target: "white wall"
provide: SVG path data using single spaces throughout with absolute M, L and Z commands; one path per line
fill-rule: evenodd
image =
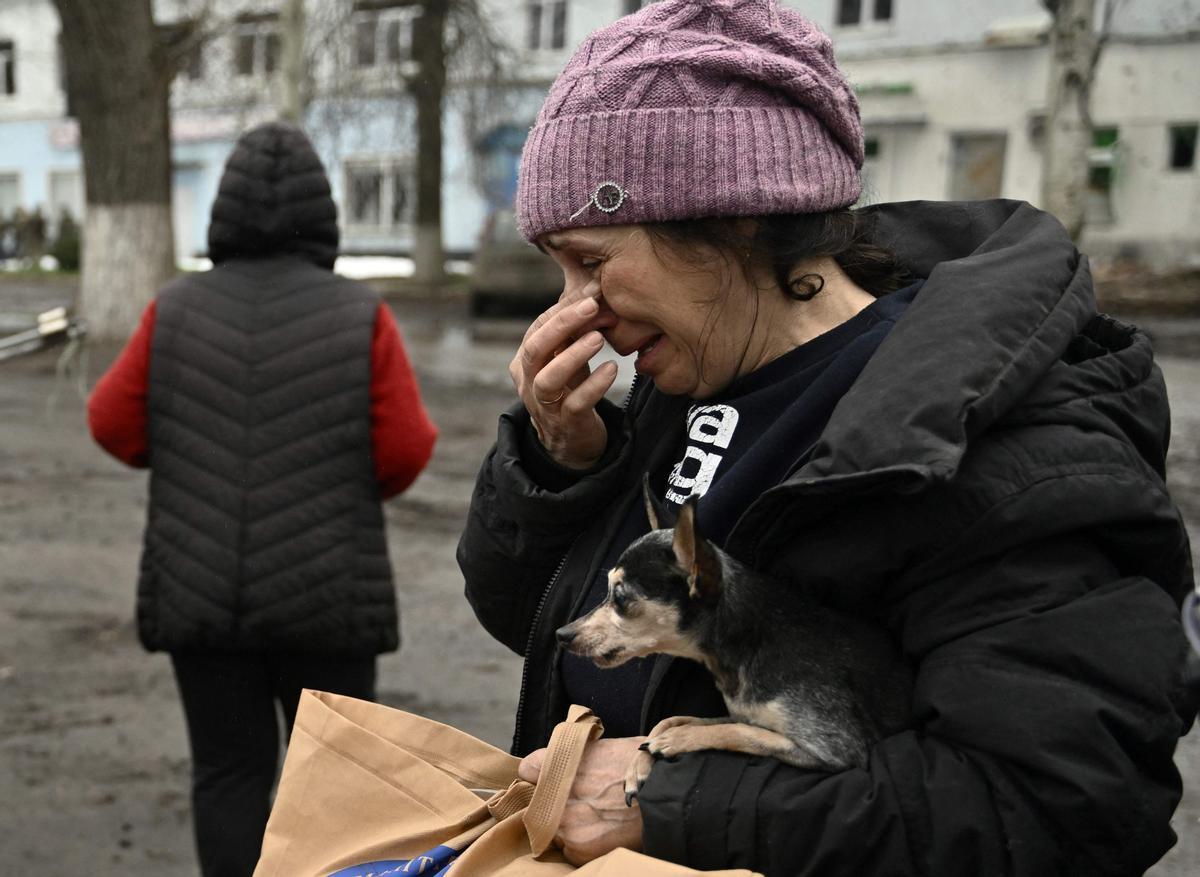
M 1168 161 L 1168 128 L 1171 124 L 1200 122 L 1200 38 L 1184 43 L 1143 45 L 1114 42 L 1107 47 L 1097 74 L 1093 112 L 1096 125 L 1116 125 L 1119 129 L 1113 201 L 1114 221 L 1111 225 L 1091 225 L 1086 232 L 1086 242 L 1097 251 L 1111 251 L 1128 244 L 1136 245 L 1146 259 L 1171 261 L 1188 260 L 1200 265 L 1200 157 L 1189 170 L 1171 170 Z
M 65 102 L 59 84 L 57 41 L 59 30 L 58 15 L 48 0 L 0 0 L 0 40 L 12 40 L 15 44 L 17 92 L 12 96 L 0 94 L 0 121 L 22 121 L 59 118 L 65 110 Z M 0 142 L 0 164 L 4 163 L 2 142 Z
M 517 56 L 517 79 L 524 81 L 545 80 L 547 87 L 562 69 L 578 45 L 592 32 L 613 22 L 619 17 L 623 8 L 623 0 L 568 0 L 565 47 L 560 50 L 548 49 L 530 50 L 526 48 L 528 4 L 525 0 L 481 0 L 498 32 L 506 35 Z
M 887 22 L 870 21 L 874 0 L 862 0 L 865 22 L 859 26 L 841 27 L 835 24 L 838 0 L 784 0 L 785 4 L 799 11 L 815 23 L 834 40 L 839 56 L 859 55 L 899 48 L 925 47 L 949 44 L 975 44 L 981 42 L 984 33 L 996 22 L 1046 18 L 1046 14 L 1039 0 L 964 0 L 960 3 L 941 0 L 893 0 L 892 18 Z
M 840 58 L 899 49 L 914 49 L 956 45 L 974 45 L 992 37 L 1026 31 L 1040 22 L 1044 25 L 1050 20 L 1041 0 L 893 0 L 892 20 L 887 23 L 869 22 L 859 27 L 839 27 L 834 23 L 839 0 L 782 0 L 813 21 L 834 40 Z M 1117 0 L 1116 13 L 1111 30 L 1116 34 L 1167 35 L 1200 28 L 1200 5 L 1193 0 Z M 1108 0 L 1096 0 L 1096 25 L 1100 26 L 1102 9 Z M 864 10 L 872 10 L 875 0 L 862 0 Z
M 1030 106 L 1044 106 L 1045 52 L 1039 48 L 983 50 L 961 50 L 915 56 L 849 60 L 842 67 L 853 84 L 861 90 L 860 103 L 867 136 L 881 137 L 879 162 L 885 165 L 871 201 L 947 198 L 950 173 L 950 144 L 952 134 L 1004 132 L 1007 136 L 1002 196 L 1037 201 L 1041 159 L 1029 136 Z M 911 94 L 885 92 L 887 87 L 911 86 Z

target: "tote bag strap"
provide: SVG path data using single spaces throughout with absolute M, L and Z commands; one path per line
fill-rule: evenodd
M 523 818 L 533 855 L 539 856 L 549 847 L 558 829 L 565 806 L 587 743 L 603 734 L 603 727 L 598 717 L 585 707 L 572 705 L 565 721 L 558 724 L 552 734 L 534 793 Z

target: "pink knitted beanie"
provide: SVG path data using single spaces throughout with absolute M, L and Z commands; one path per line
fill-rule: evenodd
M 854 203 L 860 194 L 863 137 L 856 98 L 835 63 L 830 39 L 801 15 L 770 0 L 661 0 L 596 32 L 583 42 L 553 85 L 523 150 L 515 208 L 522 233 L 531 241 L 544 233 L 578 227 L 704 217 L 820 212 Z

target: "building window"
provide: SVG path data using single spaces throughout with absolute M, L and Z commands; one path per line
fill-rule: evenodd
M 1089 173 L 1084 209 L 1086 221 L 1096 223 L 1110 223 L 1114 221 L 1113 194 L 1119 145 L 1118 141 L 1119 129 L 1114 126 L 1093 128 L 1092 147 L 1088 153 Z
M 356 231 L 392 231 L 411 223 L 414 208 L 412 169 L 406 161 L 355 161 L 346 165 L 345 174 L 346 189 L 345 212 L 347 225 Z
M 527 47 L 532 50 L 545 49 L 563 49 L 566 43 L 567 0 L 534 0 L 528 4 L 528 14 Z
M 180 77 L 193 81 L 201 80 L 204 74 L 203 43 L 200 37 L 204 29 L 202 23 L 195 19 L 182 18 L 160 26 L 161 37 L 179 53 L 179 61 L 175 73 Z M 60 35 L 60 57 L 61 55 L 61 33 Z
M 81 170 L 52 170 L 49 174 L 49 218 L 56 228 L 65 214 L 73 220 L 78 221 L 83 217 L 85 210 L 84 185 Z
M 419 9 L 411 4 L 396 4 L 360 3 L 356 4 L 354 20 L 354 37 L 353 62 L 355 67 L 364 68 L 397 64 L 412 59 L 412 37 L 413 23 Z
M 182 71 L 187 79 L 193 81 L 198 81 L 204 78 L 204 59 L 203 46 L 198 43 L 189 53 Z
M 20 177 L 18 173 L 0 173 L 0 220 L 10 220 L 20 204 Z
M 15 43 L 10 40 L 0 40 L 0 95 L 14 95 L 16 91 L 15 60 Z
M 869 134 L 864 138 L 864 162 L 860 172 L 862 184 L 862 191 L 859 203 L 865 205 L 874 200 L 882 200 L 882 194 L 880 190 L 881 149 L 879 137 Z
M 281 44 L 277 15 L 273 13 L 257 15 L 248 15 L 240 18 L 234 29 L 234 61 L 236 74 L 243 77 L 268 75 L 274 73 L 278 67 Z
M 875 22 L 886 22 L 892 20 L 893 10 L 893 0 L 837 0 L 837 9 L 835 19 L 838 26 L 855 26 L 864 24 L 864 16 L 867 8 L 871 9 L 871 20 Z
M 1003 175 L 1006 147 L 1006 135 L 1002 133 L 972 133 L 953 135 L 951 141 L 951 164 L 948 196 L 950 200 L 977 200 L 997 198 L 1002 194 Z
M 65 99 L 65 113 L 67 117 L 75 117 L 75 110 L 71 92 L 68 81 L 68 74 L 66 64 L 65 52 L 62 41 L 62 35 L 60 31 L 56 40 L 56 69 L 58 80 L 58 85 Z
M 1195 164 L 1198 135 L 1200 128 L 1196 123 L 1186 125 L 1172 125 L 1169 129 L 1169 140 L 1170 146 L 1169 167 L 1173 170 L 1191 170 Z

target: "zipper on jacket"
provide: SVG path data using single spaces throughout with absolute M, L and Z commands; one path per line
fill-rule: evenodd
M 623 410 L 627 410 L 629 405 L 632 400 L 636 388 L 637 388 L 641 375 L 637 373 L 635 373 L 625 398 L 621 406 L 620 406 Z
M 546 604 L 565 567 L 567 559 L 579 537 L 575 538 L 563 555 L 542 594 L 533 617 L 525 649 L 520 690 L 516 714 L 511 751 L 515 754 L 517 752 L 522 730 L 525 702 L 529 675 L 530 655 L 534 646 L 539 621 Z
M 515 720 L 511 751 L 515 753 L 518 748 L 523 728 L 524 707 L 527 691 L 529 672 L 529 658 L 536 640 L 539 622 L 544 608 L 565 567 L 568 556 L 579 539 L 578 534 L 572 541 L 563 555 L 542 594 L 532 620 L 525 648 L 521 682 Z M 635 374 L 621 408 L 627 410 L 641 375 Z

